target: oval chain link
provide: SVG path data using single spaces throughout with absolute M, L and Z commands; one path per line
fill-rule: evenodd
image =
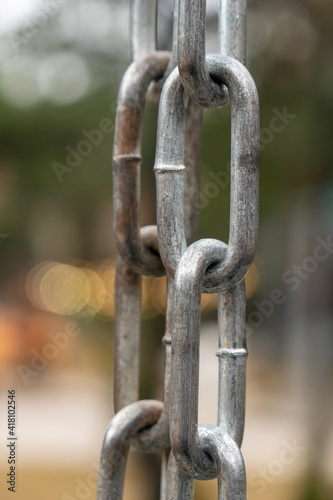
M 198 426 L 199 349 L 200 343 L 200 305 L 203 282 L 206 270 L 217 260 L 221 260 L 226 254 L 227 246 L 218 240 L 205 239 L 193 243 L 183 255 L 177 268 L 175 280 L 174 305 L 174 320 L 172 334 L 172 365 L 171 426 L 171 440 L 172 450 L 177 462 L 184 472 L 196 479 L 211 479 L 219 475 L 213 451 L 203 445 Z M 218 427 L 210 427 L 212 434 L 225 436 L 225 456 L 233 456 L 236 448 L 240 448 L 244 429 L 246 349 L 245 320 L 245 293 L 244 280 L 237 285 L 220 294 L 220 306 L 225 302 L 233 303 L 239 307 L 227 311 L 219 307 L 219 349 L 217 353 L 219 360 L 219 386 Z
M 243 279 L 253 260 L 256 247 L 258 224 L 259 153 L 259 110 L 257 90 L 252 78 L 246 68 L 235 59 L 219 56 L 207 58 L 211 74 L 227 85 L 230 96 L 232 125 L 231 130 L 231 164 L 229 241 L 226 256 L 223 262 L 215 262 L 205 276 L 204 291 L 212 293 L 226 289 Z M 183 161 L 185 115 L 184 106 L 184 90 L 176 69 L 170 76 L 164 87 L 161 97 L 159 112 L 158 133 L 154 168 L 157 188 L 157 216 L 161 258 L 169 274 L 174 276 L 181 256 L 186 248 L 185 229 L 186 225 L 183 208 L 185 167 Z M 169 112 L 170 106 L 173 112 Z

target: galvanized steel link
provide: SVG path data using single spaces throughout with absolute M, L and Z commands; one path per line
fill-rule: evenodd
M 173 328 L 172 333 L 172 385 L 170 419 L 171 445 L 174 456 L 184 472 L 197 479 L 211 479 L 217 476 L 216 463 L 212 461 L 209 449 L 204 450 L 198 434 L 198 392 L 199 370 L 200 320 L 201 313 L 200 308 L 202 286 L 206 270 L 215 262 L 223 259 L 227 249 L 226 245 L 217 240 L 205 239 L 193 243 L 183 255 L 177 268 L 175 279 Z M 223 311 L 219 310 L 219 343 L 221 350 L 219 359 L 220 369 L 219 392 L 219 422 L 220 428 L 217 432 L 229 437 L 228 441 L 236 450 L 241 444 L 244 425 L 246 349 L 244 303 L 245 299 L 244 283 L 240 283 L 223 294 L 232 302 L 235 298 L 241 310 Z
M 151 276 L 160 276 L 164 274 L 164 267 L 158 255 L 158 246 L 156 228 L 149 226 L 140 232 L 139 219 L 140 197 L 141 133 L 141 129 L 146 92 L 150 82 L 165 72 L 169 58 L 169 53 L 156 52 L 137 62 L 133 62 L 125 73 L 119 90 L 114 145 L 114 186 L 113 190 L 114 210 L 114 232 L 118 249 L 121 256 L 134 272 Z
M 223 262 L 215 262 L 206 275 L 203 286 L 204 291 L 212 293 L 226 289 L 243 279 L 253 260 L 256 247 L 258 223 L 259 145 L 259 107 L 256 87 L 251 76 L 245 67 L 234 59 L 218 56 L 209 56 L 207 60 L 211 74 L 227 85 L 230 96 L 232 128 L 231 151 L 231 186 L 229 239 L 226 256 Z M 163 89 L 160 102 L 155 164 L 154 168 L 157 188 L 157 208 L 158 236 L 160 247 L 160 255 L 169 275 L 174 276 L 180 258 L 186 248 L 185 221 L 183 208 L 185 167 L 183 161 L 185 116 L 184 105 L 184 90 L 176 69 L 170 76 Z
M 139 223 L 140 197 L 141 135 L 142 120 L 146 92 L 150 82 L 165 71 L 170 54 L 163 52 L 155 52 L 130 66 L 124 75 L 119 92 L 114 147 L 114 187 L 113 191 L 114 207 L 114 232 L 119 253 L 131 269 L 136 273 L 151 276 L 161 276 L 165 272 L 158 253 L 157 226 L 147 226 L 140 229 Z M 186 200 L 186 206 L 185 210 L 188 218 L 188 238 L 192 241 L 197 226 L 196 195 L 198 197 L 201 118 L 201 109 L 193 101 L 189 106 L 186 136 L 185 160 L 189 165 L 186 182 L 189 190 Z

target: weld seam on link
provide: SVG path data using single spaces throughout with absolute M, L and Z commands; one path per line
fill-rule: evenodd
M 155 174 L 160 174 L 172 172 L 178 173 L 185 174 L 186 168 L 184 165 L 174 165 L 170 164 L 172 165 L 161 165 L 155 166 L 153 170 Z
M 217 357 L 222 358 L 228 358 L 247 357 L 248 353 L 246 349 L 236 349 L 222 348 L 217 350 L 216 355 Z

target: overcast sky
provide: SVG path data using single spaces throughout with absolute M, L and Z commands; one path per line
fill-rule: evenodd
M 11 2 L 7 0 L 0 0 L 0 33 L 2 34 L 14 30 L 18 29 L 23 22 L 36 10 L 41 3 L 39 0 L 15 0 Z

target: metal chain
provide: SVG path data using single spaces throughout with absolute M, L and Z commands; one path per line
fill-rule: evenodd
M 114 404 L 116 415 L 110 423 L 103 445 L 98 487 L 98 500 L 122 498 L 126 457 L 130 445 L 141 451 L 153 453 L 162 452 L 169 448 L 169 399 L 171 347 L 170 342 L 172 287 L 168 286 L 165 341 L 166 352 L 164 403 L 139 401 L 139 368 L 141 325 L 141 275 L 160 276 L 165 272 L 159 256 L 156 225 L 139 228 L 140 180 L 142 120 L 144 105 L 149 85 L 159 80 L 175 63 L 175 56 L 170 64 L 170 53 L 150 51 L 156 47 L 153 38 L 154 28 L 150 26 L 147 41 L 142 33 L 148 28 L 138 24 L 139 14 L 151 12 L 154 6 L 151 1 L 131 2 L 133 62 L 124 75 L 119 92 L 114 147 L 114 230 L 119 253 L 116 276 L 115 357 L 114 386 Z M 186 214 L 186 232 L 189 244 L 195 237 L 197 225 L 196 203 L 199 190 L 199 165 L 202 110 L 198 105 L 190 101 L 188 107 L 184 159 L 189 166 L 186 178 L 186 195 L 184 210 Z M 150 421 L 151 431 L 143 431 L 148 425 L 146 421 Z M 158 91 L 157 84 L 154 89 L 155 95 Z
M 172 54 L 156 50 L 156 0 L 131 0 L 131 29 L 132 63 L 124 75 L 119 91 L 114 146 L 114 230 L 118 251 L 116 286 L 114 387 L 115 415 L 108 426 L 102 449 L 97 496 L 98 500 L 122 500 L 127 458 L 130 447 L 142 452 L 163 453 L 160 500 L 193 500 L 194 480 L 218 478 L 218 500 L 244 500 L 246 496 L 245 466 L 240 449 L 244 430 L 246 365 L 245 292 L 244 277 L 253 260 L 256 246 L 258 222 L 259 109 L 256 87 L 249 73 L 243 65 L 245 57 L 246 0 L 219 0 L 219 36 L 220 54 L 205 56 L 205 0 L 175 0 Z M 228 244 L 210 238 L 194 242 L 197 228 L 202 107 L 220 107 L 230 102 L 232 123 L 230 227 Z M 166 321 L 163 342 L 165 346 L 164 402 L 139 399 L 139 370 L 141 327 L 141 276 L 157 277 L 167 273 Z M 217 426 L 198 425 L 198 397 L 201 295 L 203 293 L 218 293 L 219 382 Z M 157 225 L 140 228 L 140 180 L 142 124 L 144 105 L 146 99 L 159 102 L 159 109 L 155 165 L 157 212 Z

